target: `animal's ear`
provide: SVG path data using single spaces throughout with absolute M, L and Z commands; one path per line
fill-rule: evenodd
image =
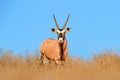
M 52 32 L 56 32 L 55 28 L 50 28 Z
M 68 27 L 65 32 L 69 32 L 71 28 Z

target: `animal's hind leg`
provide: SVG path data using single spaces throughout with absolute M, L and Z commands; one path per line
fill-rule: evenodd
M 43 56 L 43 64 L 45 64 L 45 60 L 46 56 L 44 54 Z
M 51 64 L 52 64 L 52 60 L 50 59 L 48 59 L 48 63 Z
M 41 52 L 41 63 L 45 64 L 45 58 L 46 58 L 45 54 L 42 54 Z

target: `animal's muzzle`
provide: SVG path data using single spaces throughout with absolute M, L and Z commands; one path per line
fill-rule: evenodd
M 59 42 L 59 43 L 63 43 L 63 38 L 61 37 L 58 38 Z

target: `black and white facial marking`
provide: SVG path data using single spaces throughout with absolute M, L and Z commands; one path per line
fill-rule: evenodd
M 58 37 L 59 42 L 62 43 L 63 43 L 63 42 L 65 38 L 65 30 L 63 29 L 58 29 L 60 30 L 56 30 Z
M 58 24 L 54 15 L 53 16 L 57 29 L 57 31 L 55 28 L 51 28 L 52 32 L 56 32 L 58 37 L 59 42 L 61 45 L 64 41 L 65 37 L 65 33 L 70 31 L 70 28 L 67 28 L 65 29 L 67 23 L 69 18 L 70 14 L 69 14 L 62 28 L 60 28 Z
M 52 32 L 58 33 L 57 34 L 59 42 L 60 43 L 62 44 L 63 43 L 65 38 L 65 34 L 70 31 L 70 28 L 62 29 L 58 29 L 56 30 L 55 28 L 51 28 Z

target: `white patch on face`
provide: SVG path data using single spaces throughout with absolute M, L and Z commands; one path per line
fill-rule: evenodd
M 61 36 L 59 39 L 60 44 L 61 43 L 63 42 L 63 38 Z
M 59 40 L 62 41 L 64 39 L 60 37 Z

